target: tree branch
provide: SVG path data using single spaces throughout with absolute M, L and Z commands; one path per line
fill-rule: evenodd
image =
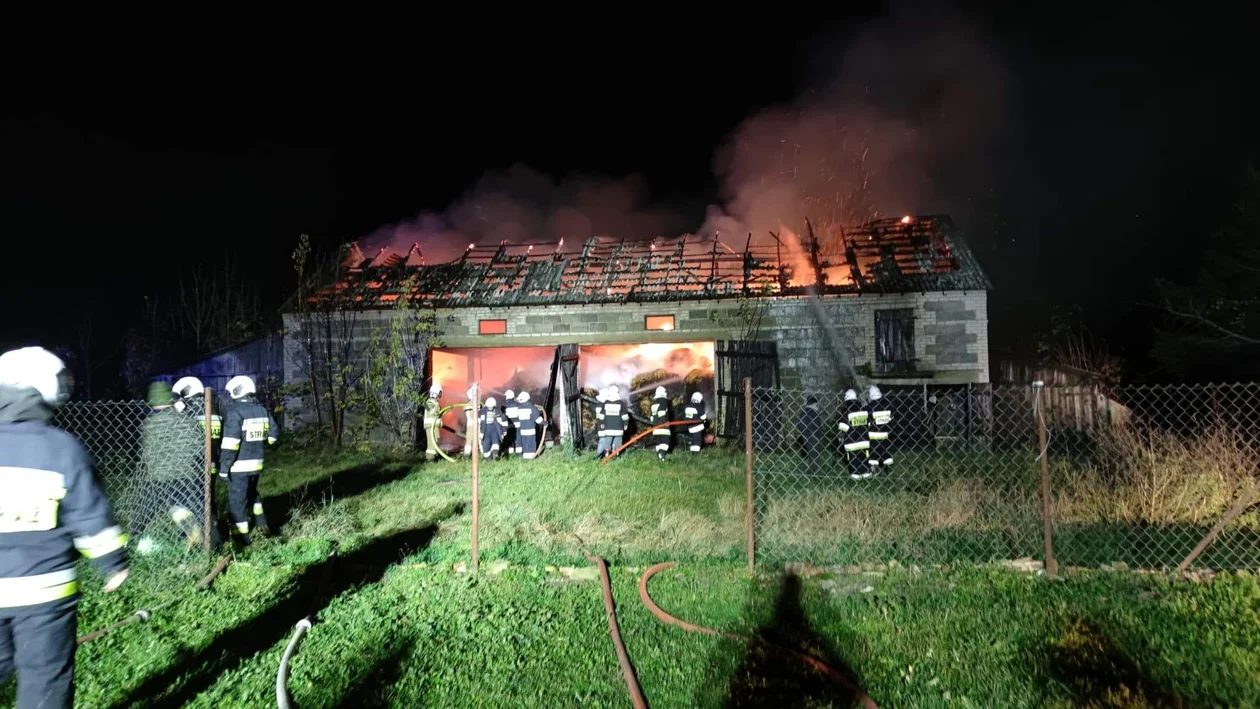
M 1163 309 L 1170 314 L 1205 326 L 1219 333 L 1227 339 L 1251 345 L 1260 345 L 1260 338 L 1254 338 L 1223 326 L 1207 317 L 1197 313 L 1180 311 L 1172 307 L 1171 304 L 1165 303 Z

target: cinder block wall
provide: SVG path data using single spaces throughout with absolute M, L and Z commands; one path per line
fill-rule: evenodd
M 564 343 L 601 344 L 735 340 L 742 327 L 737 299 L 646 304 L 570 305 L 438 309 L 435 313 L 445 347 L 552 346 Z M 915 347 L 920 369 L 932 373 L 932 379 L 879 379 L 886 384 L 957 383 L 989 383 L 987 300 L 985 292 L 950 292 L 924 294 L 829 296 L 820 301 L 828 319 L 855 366 L 875 362 L 875 311 L 911 307 L 915 314 Z M 783 387 L 835 388 L 844 376 L 830 350 L 828 332 L 819 324 L 814 305 L 804 298 L 771 299 L 761 322 L 760 338 L 777 342 Z M 359 314 L 355 338 L 365 348 L 373 328 L 383 325 L 390 316 L 390 310 Z M 674 331 L 647 331 L 645 325 L 646 316 L 674 315 Z M 479 335 L 480 320 L 506 319 L 506 335 Z M 286 358 L 286 381 L 297 381 L 302 375 L 290 358 Z M 285 316 L 286 329 L 291 332 L 299 323 L 290 314 Z

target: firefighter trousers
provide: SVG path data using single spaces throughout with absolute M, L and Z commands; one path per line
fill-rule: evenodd
M 661 453 L 668 452 L 670 448 L 671 436 L 671 431 L 667 428 L 653 432 L 652 437 L 656 450 Z
M 259 473 L 231 473 L 228 482 L 229 512 L 233 526 L 233 533 L 242 537 L 248 542 L 248 535 L 252 529 L 268 527 L 261 500 L 258 494 Z
M 71 709 L 74 702 L 74 666 L 76 643 L 77 608 L 73 606 L 45 612 L 13 617 L 0 617 L 0 686 L 16 672 L 18 679 L 16 709 Z

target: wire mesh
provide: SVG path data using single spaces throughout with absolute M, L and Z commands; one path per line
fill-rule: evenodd
M 140 400 L 109 402 L 70 402 L 58 410 L 53 424 L 76 436 L 93 456 L 98 476 L 110 499 L 117 521 L 128 533 L 133 585 L 145 585 L 156 591 L 176 589 L 195 581 L 209 569 L 209 557 L 203 545 L 206 526 L 205 506 L 204 437 L 201 412 L 193 408 L 180 412 L 171 407 L 156 411 Z
M 1035 387 L 945 386 L 885 387 L 874 407 L 863 391 L 852 410 L 889 412 L 887 442 L 870 441 L 871 426 L 857 426 L 846 435 L 839 424 L 847 418 L 843 392 L 757 389 L 753 394 L 756 545 L 759 561 L 827 564 L 981 562 L 1028 557 L 1043 559 L 1038 425 L 1046 427 L 1055 555 L 1061 565 L 1093 566 L 1122 564 L 1137 568 L 1175 567 L 1255 482 L 1260 451 L 1260 384 L 1227 385 L 1135 386 L 1107 392 L 1092 387 Z M 1194 565 L 1218 569 L 1260 567 L 1260 509 L 1255 505 L 1231 523 Z M 844 445 L 866 440 L 868 447 L 846 453 Z

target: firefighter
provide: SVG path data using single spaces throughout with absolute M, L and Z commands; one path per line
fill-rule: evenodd
M 77 612 L 76 560 L 79 554 L 93 560 L 106 579 L 103 591 L 114 592 L 127 578 L 126 536 L 114 520 L 111 507 L 95 476 L 89 454 L 75 437 L 48 424 L 55 410 L 69 400 L 70 379 L 61 360 L 43 348 L 29 347 L 0 354 L 0 686 L 15 672 L 18 676 L 16 709 L 70 709 L 74 702 L 74 672 Z
M 531 400 L 528 391 L 523 391 L 518 395 L 519 435 L 519 441 L 521 445 L 522 455 L 525 460 L 533 460 L 541 450 L 541 437 L 546 430 L 542 427 L 544 419 L 538 407 Z
M 654 426 L 663 426 L 654 430 L 652 434 L 659 461 L 664 461 L 666 454 L 669 450 L 673 432 L 669 426 L 663 425 L 670 422 L 671 406 L 665 387 L 661 386 L 656 388 L 650 407 L 650 423 Z
M 203 384 L 198 378 L 189 376 L 176 381 L 172 388 L 174 399 L 174 408 L 178 411 L 185 412 L 197 420 L 203 439 L 206 425 L 205 406 L 207 401 Z M 217 398 L 212 401 L 213 409 L 210 416 L 211 434 L 211 443 L 209 467 L 212 475 L 218 473 L 218 463 L 221 453 L 223 420 L 219 412 L 222 408 L 222 404 Z M 220 541 L 217 525 L 211 525 L 212 546 L 217 546 Z M 214 497 L 212 493 L 210 505 L 214 506 Z M 214 513 L 212 509 L 210 518 L 214 520 Z
M 248 376 L 237 376 L 228 381 L 226 390 L 233 402 L 225 418 L 223 441 L 219 475 L 228 480 L 229 514 L 233 523 L 233 532 L 242 544 L 249 545 L 251 526 L 266 531 L 267 523 L 263 506 L 258 494 L 258 480 L 264 466 L 267 447 L 276 443 L 279 433 L 277 425 L 268 411 L 257 401 L 255 383 Z
M 496 457 L 499 452 L 502 438 L 501 429 L 502 417 L 499 412 L 496 399 L 488 396 L 479 411 L 479 422 L 480 428 L 478 432 L 481 449 L 483 456 L 489 459 Z M 472 436 L 470 428 L 468 436 Z
M 619 386 L 611 385 L 607 390 L 606 398 L 603 407 L 604 434 L 607 440 L 607 456 L 611 456 L 621 445 L 629 420 L 628 405 L 621 399 Z
M 177 401 L 171 388 L 160 382 L 153 382 L 149 389 L 148 402 L 152 410 L 142 426 L 141 441 L 141 464 L 146 480 L 145 496 L 148 501 L 131 521 L 133 533 L 142 534 L 135 549 L 143 555 L 155 550 L 157 546 L 152 537 L 144 533 L 160 510 L 165 511 L 184 535 L 190 547 L 201 543 L 203 531 L 201 522 L 205 498 L 203 474 L 205 459 L 204 430 L 197 422 L 186 403 L 183 407 L 173 406 Z M 218 545 L 217 533 L 212 535 L 212 544 Z
M 465 417 L 465 442 L 463 452 L 464 457 L 471 457 L 472 451 L 472 442 L 473 422 L 479 412 L 474 410 L 473 405 L 473 401 L 477 391 L 475 383 L 466 391 L 467 401 L 463 406 Z
M 507 422 L 507 426 L 504 431 L 504 441 L 502 445 L 502 452 L 504 456 L 521 452 L 518 427 L 519 421 L 519 406 L 516 393 L 509 388 L 505 393 L 504 415 Z
M 597 432 L 597 460 L 602 459 L 612 450 L 609 447 L 609 440 L 605 429 L 604 414 L 604 405 L 608 398 L 608 388 L 599 390 L 594 407 L 594 414 Z
M 800 440 L 802 453 L 808 457 L 812 457 L 818 454 L 823 436 L 823 428 L 821 415 L 819 411 L 818 402 L 815 396 L 809 395 L 799 417 L 797 429 Z
M 425 457 L 427 461 L 432 461 L 438 456 L 438 430 L 440 418 L 440 399 L 442 392 L 441 385 L 435 383 L 430 389 L 428 396 L 424 403 L 423 424 L 425 430 L 426 444 Z
M 688 431 L 690 435 L 690 441 L 689 450 L 694 453 L 700 452 L 704 442 L 704 436 L 707 414 L 702 392 L 693 392 L 690 402 L 684 409 L 684 419 L 696 422 L 688 426 Z
M 883 399 L 882 393 L 878 387 L 872 384 L 869 388 L 868 393 L 869 432 L 870 448 L 868 463 L 869 476 L 890 469 L 894 461 L 889 446 L 890 427 L 892 416 L 890 409 Z
M 848 389 L 844 394 L 844 404 L 839 428 L 851 478 L 856 480 L 869 477 L 869 470 L 867 463 L 870 443 L 865 434 L 869 417 L 867 411 L 860 403 L 855 389 Z

